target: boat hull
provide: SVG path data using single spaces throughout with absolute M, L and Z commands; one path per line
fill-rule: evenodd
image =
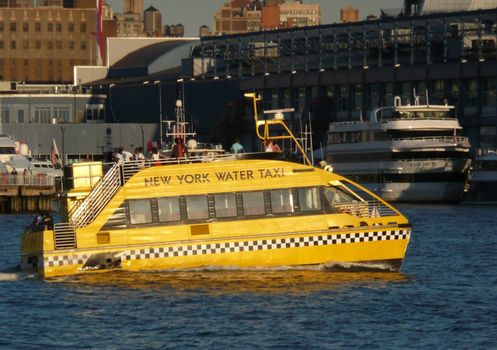
M 385 183 L 381 184 L 375 183 L 364 184 L 364 186 L 380 196 L 385 200 L 391 202 L 459 202 L 463 197 L 465 186 L 464 182 L 436 182 L 414 183 Z
M 403 227 L 371 227 L 359 230 L 329 230 L 304 234 L 300 233 L 241 237 L 237 239 L 216 239 L 160 243 L 122 247 L 112 246 L 100 249 L 86 249 L 54 250 L 36 254 L 22 254 L 21 259 L 23 269 L 35 269 L 45 278 L 100 271 L 124 270 L 129 271 L 178 270 L 208 267 L 250 269 L 254 268 L 295 267 L 306 265 L 326 265 L 343 267 L 352 264 L 355 270 L 359 267 L 397 271 L 399 269 L 408 245 L 411 229 L 408 224 Z M 53 231 L 45 231 L 42 235 L 51 235 Z

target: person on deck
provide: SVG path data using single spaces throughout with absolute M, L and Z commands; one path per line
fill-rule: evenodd
M 240 153 L 244 153 L 244 149 L 242 145 L 240 144 L 238 139 L 235 139 L 235 141 L 231 147 L 230 152 L 235 154 Z
M 265 152 L 281 152 L 281 150 L 279 146 L 271 140 L 268 140 L 266 144 Z
M 183 142 L 182 138 L 175 138 L 174 142 L 175 142 L 174 146 L 173 147 L 171 156 L 174 158 L 180 158 L 187 157 L 188 153 L 187 149 L 184 143 Z

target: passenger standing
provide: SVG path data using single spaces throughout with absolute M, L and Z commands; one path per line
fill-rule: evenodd
M 230 152 L 235 154 L 240 153 L 244 153 L 244 149 L 242 145 L 240 144 L 238 139 L 235 139 L 235 141 L 231 147 Z
M 151 158 L 153 165 L 160 165 L 160 158 L 158 150 L 156 147 L 153 147 L 152 150 Z
M 120 146 L 114 156 L 115 162 L 121 165 L 124 163 L 124 157 L 123 152 L 124 150 L 122 146 Z
M 187 157 L 187 154 L 188 152 L 184 143 L 183 142 L 182 138 L 175 138 L 174 142 L 175 142 L 174 146 L 173 147 L 171 156 L 174 158 L 180 158 Z
M 143 147 L 138 147 L 137 161 L 138 160 L 143 161 L 147 160 L 146 159 L 143 153 Z

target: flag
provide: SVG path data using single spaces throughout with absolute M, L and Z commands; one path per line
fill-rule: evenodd
M 59 164 L 60 166 L 60 158 L 56 143 L 54 139 L 53 138 L 53 143 L 51 153 L 51 158 L 50 158 L 52 165 L 56 166 L 57 165 Z
M 103 65 L 103 33 L 103 0 L 96 0 L 97 12 L 96 35 L 96 43 L 97 61 L 97 65 L 101 66 L 102 65 Z

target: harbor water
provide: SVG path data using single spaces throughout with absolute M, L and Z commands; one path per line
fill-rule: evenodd
M 205 269 L 190 271 L 142 273 L 102 273 L 63 278 L 48 282 L 18 271 L 20 237 L 24 226 L 33 220 L 31 215 L 0 215 L 0 349 L 159 349 L 198 348 L 349 349 L 497 349 L 497 206 L 400 205 L 399 209 L 412 221 L 413 232 L 401 273 L 378 271 L 355 271 L 355 267 L 343 266 L 344 271 L 330 270 L 325 266 L 298 270 L 285 268 L 267 270 Z

